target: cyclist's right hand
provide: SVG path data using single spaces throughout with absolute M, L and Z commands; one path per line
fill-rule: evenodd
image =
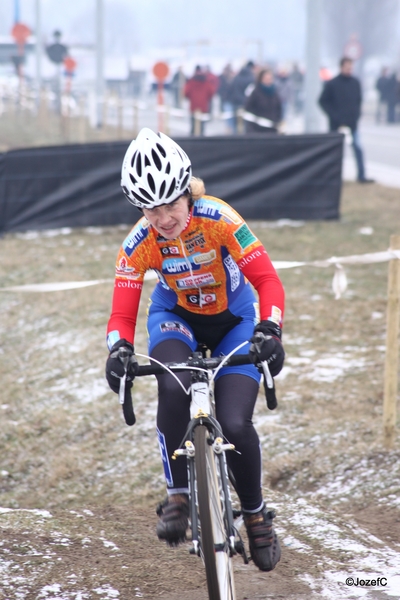
M 134 346 L 122 338 L 115 343 L 111 349 L 106 362 L 106 378 L 110 387 L 115 393 L 119 393 L 120 383 L 121 378 L 125 375 L 125 369 L 120 355 L 122 348 L 128 359 L 126 381 L 126 385 L 129 390 L 132 386 L 132 384 L 138 369 L 138 363 L 134 355 Z

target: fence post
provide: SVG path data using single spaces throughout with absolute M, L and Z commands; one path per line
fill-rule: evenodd
M 384 436 L 384 446 L 388 449 L 393 448 L 395 439 L 396 417 L 396 409 L 398 386 L 399 341 L 400 301 L 400 259 L 395 258 L 389 261 L 388 284 L 387 325 L 386 350 L 384 377 L 384 397 L 383 414 Z M 390 249 L 400 251 L 400 235 L 392 235 L 390 239 Z

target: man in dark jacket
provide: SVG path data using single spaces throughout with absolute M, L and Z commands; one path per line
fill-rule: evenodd
M 360 183 L 369 183 L 374 181 L 365 177 L 365 171 L 363 153 L 359 140 L 359 135 L 357 129 L 358 122 L 361 112 L 362 95 L 360 81 L 352 75 L 353 60 L 345 57 L 340 60 L 340 74 L 325 83 L 322 93 L 319 99 L 319 103 L 321 107 L 328 116 L 329 120 L 330 131 L 337 131 L 344 126 L 351 130 L 354 153 L 357 165 L 357 178 Z

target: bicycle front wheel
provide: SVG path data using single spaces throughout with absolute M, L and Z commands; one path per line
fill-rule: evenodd
M 200 520 L 200 528 L 201 550 L 205 566 L 208 590 L 210 600 L 235 600 L 233 568 L 229 543 L 229 535 L 226 529 L 226 520 L 225 515 L 227 498 L 223 497 L 222 489 L 219 483 L 219 478 L 224 477 L 226 473 L 220 473 L 218 459 L 210 443 L 209 431 L 204 425 L 200 425 L 195 428 L 194 436 L 198 507 Z

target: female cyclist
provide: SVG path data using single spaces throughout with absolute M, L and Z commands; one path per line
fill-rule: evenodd
M 157 272 L 159 280 L 152 294 L 148 314 L 149 355 L 160 361 L 184 361 L 201 344 L 206 345 L 214 356 L 227 354 L 243 341 L 250 340 L 255 332 L 264 333 L 264 342 L 252 346 L 254 363 L 267 359 L 272 376 L 278 375 L 283 365 L 284 352 L 281 342 L 281 325 L 284 302 L 283 287 L 263 246 L 238 213 L 223 201 L 206 195 L 203 181 L 192 177 L 191 162 L 182 148 L 166 135 L 144 128 L 130 145 L 123 160 L 121 186 L 128 200 L 142 211 L 143 215 L 123 242 L 117 258 L 113 303 L 107 331 L 109 354 L 106 365 L 106 376 L 111 389 L 117 393 L 124 368 L 118 357 L 118 349 L 125 346 L 131 354 L 128 385 L 132 386 L 137 363 L 134 357 L 134 335 L 144 273 L 151 268 Z M 271 523 L 275 513 L 266 510 L 261 491 L 261 455 L 259 438 L 251 422 L 260 382 L 258 369 L 253 364 L 220 370 L 215 383 L 216 416 L 226 437 L 238 452 L 227 453 L 227 459 L 235 478 L 249 540 L 251 556 L 260 570 L 271 571 L 280 559 L 280 545 Z M 188 522 L 188 481 L 185 461 L 169 461 L 174 450 L 179 447 L 190 418 L 189 399 L 171 374 L 158 375 L 158 396 L 157 431 L 167 487 L 167 499 L 158 510 L 157 536 L 173 546 L 184 540 Z M 249 281 L 258 292 L 261 321 L 257 325 L 256 300 Z M 183 373 L 179 378 L 188 388 L 190 375 Z

